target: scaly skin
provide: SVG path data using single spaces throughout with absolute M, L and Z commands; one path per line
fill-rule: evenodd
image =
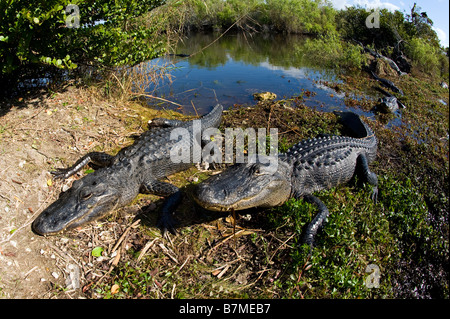
M 64 193 L 35 219 L 32 225 L 33 231 L 44 236 L 59 233 L 65 230 L 74 228 L 104 216 L 110 211 L 128 204 L 140 193 L 149 193 L 167 197 L 160 214 L 158 226 L 162 228 L 163 233 L 168 230 L 174 233 L 174 222 L 172 214 L 182 197 L 181 191 L 174 185 L 160 181 L 160 179 L 190 167 L 192 163 L 174 163 L 170 157 L 170 149 L 181 140 L 170 140 L 170 134 L 175 127 L 186 128 L 192 137 L 193 133 L 192 121 L 183 121 L 160 119 L 155 119 L 149 126 L 157 126 L 145 132 L 130 146 L 123 149 L 115 156 L 97 152 L 93 152 L 84 156 L 71 167 L 54 172 L 55 177 L 65 179 L 81 170 L 88 163 L 94 163 L 101 168 L 79 180 L 75 181 L 70 189 Z M 212 111 L 201 119 L 201 131 L 213 127 L 217 128 L 221 121 L 223 107 L 217 104 Z M 193 137 L 189 139 L 190 146 L 192 149 Z
M 292 147 L 285 154 L 279 154 L 277 158 L 271 158 L 279 163 L 274 171 L 267 162 L 267 158 L 263 161 L 261 155 L 255 163 L 236 164 L 219 174 L 211 177 L 197 187 L 194 196 L 195 200 L 206 209 L 217 211 L 240 210 L 256 207 L 272 207 L 281 205 L 288 199 L 292 197 L 297 198 L 303 197 L 308 201 L 317 205 L 319 209 L 319 213 L 308 226 L 304 235 L 304 241 L 312 246 L 314 241 L 314 237 L 318 230 L 325 222 L 328 215 L 328 209 L 320 200 L 312 195 L 316 191 L 327 189 L 348 181 L 356 174 L 360 175 L 364 180 L 374 186 L 373 199 L 376 200 L 377 192 L 377 176 L 369 169 L 368 164 L 375 159 L 377 150 L 377 140 L 373 132 L 356 114 L 349 112 L 342 112 L 340 117 L 344 124 L 352 130 L 356 137 L 333 136 L 319 137 L 302 141 Z

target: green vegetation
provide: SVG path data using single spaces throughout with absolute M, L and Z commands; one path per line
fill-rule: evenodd
M 39 77 L 56 68 L 61 69 L 74 69 L 82 65 L 97 68 L 108 68 L 120 66 L 131 66 L 150 59 L 161 53 L 162 44 L 155 39 L 156 29 L 144 27 L 136 22 L 137 17 L 163 3 L 158 0 L 139 1 L 133 0 L 74 1 L 60 0 L 32 2 L 17 0 L 0 1 L 0 62 L 1 68 L 0 79 L 4 82 L 13 82 L 24 75 Z M 68 7 L 69 3 L 78 7 Z
M 426 221 L 428 217 L 428 208 L 423 198 L 410 181 L 400 182 L 389 177 L 381 177 L 380 188 L 383 192 L 380 202 L 375 204 L 369 199 L 370 187 L 359 189 L 344 187 L 323 192 L 320 196 L 332 212 L 325 227 L 318 237 L 318 246 L 310 253 L 309 247 L 301 246 L 292 251 L 292 275 L 284 281 L 280 281 L 279 286 L 291 292 L 293 297 L 312 298 L 390 298 L 395 297 L 398 292 L 393 286 L 399 279 L 407 281 L 411 280 L 406 273 L 405 261 L 417 258 L 419 251 L 437 254 L 448 249 L 448 242 L 442 241 L 438 233 Z M 289 225 L 300 235 L 315 211 L 314 207 L 302 201 L 290 200 L 287 204 L 270 213 L 275 225 Z M 369 274 L 364 271 L 369 264 L 378 265 L 381 273 L 380 287 L 370 289 L 364 282 Z
M 175 2 L 177 9 L 172 17 L 166 10 L 167 29 L 177 28 L 181 30 L 224 30 L 232 27 L 252 31 L 256 30 L 265 32 L 294 33 L 314 36 L 309 39 L 308 51 L 323 61 L 328 60 L 335 61 L 335 65 L 345 68 L 359 68 L 365 65 L 365 59 L 354 40 L 358 41 L 377 50 L 384 55 L 394 58 L 404 54 L 417 67 L 423 71 L 437 77 L 448 78 L 448 57 L 445 50 L 439 46 L 439 42 L 435 32 L 432 28 L 433 22 L 415 6 L 411 9 L 411 14 L 405 14 L 399 11 L 391 12 L 386 9 L 379 10 L 379 28 L 366 28 L 366 20 L 372 12 L 359 8 L 350 7 L 344 10 L 335 10 L 329 3 L 316 0 L 272 0 L 268 1 L 256 0 L 247 1 L 223 0 L 188 0 L 181 3 Z M 169 2 L 168 6 L 173 6 L 173 2 Z
M 412 38 L 406 47 L 406 51 L 408 55 L 412 60 L 415 65 L 426 72 L 433 74 L 441 74 L 448 77 L 448 58 L 442 55 L 436 47 L 430 44 L 427 40 L 420 38 Z
M 364 27 L 366 20 L 371 13 L 361 8 L 355 8 L 351 7 L 345 10 L 339 11 L 336 16 L 336 20 L 337 30 L 342 37 L 347 40 L 357 40 L 378 50 L 388 56 L 405 54 L 411 60 L 414 65 L 419 67 L 426 72 L 441 77 L 448 78 L 448 56 L 440 46 L 439 41 L 435 32 L 432 28 L 433 22 L 427 17 L 426 12 L 420 12 L 420 9 L 415 6 L 411 9 L 411 14 L 404 14 L 398 11 L 393 12 L 383 9 L 379 11 L 379 28 L 370 28 Z
M 413 7 L 410 14 L 404 14 L 398 11 L 392 13 L 385 9 L 380 11 L 380 28 L 365 28 L 366 20 L 370 13 L 361 7 L 337 11 L 329 3 L 317 0 L 272 0 L 268 1 L 206 0 L 169 1 L 149 0 L 143 2 L 136 0 L 75 1 L 79 16 L 73 7 L 68 7 L 69 1 L 59 0 L 33 3 L 17 0 L 1 1 L 0 10 L 5 13 L 0 17 L 0 61 L 1 69 L 0 80 L 4 83 L 16 82 L 22 78 L 38 78 L 60 69 L 70 70 L 78 68 L 77 76 L 85 79 L 86 67 L 90 70 L 114 69 L 120 79 L 123 73 L 118 67 L 135 65 L 161 54 L 168 44 L 166 40 L 174 33 L 179 35 L 182 31 L 206 29 L 223 30 L 232 27 L 252 31 L 256 30 L 283 33 L 294 33 L 314 36 L 307 40 L 306 45 L 292 54 L 315 56 L 318 63 L 326 64 L 331 60 L 335 66 L 353 69 L 364 66 L 367 59 L 353 40 L 357 40 L 391 57 L 396 57 L 404 53 L 417 68 L 434 76 L 448 78 L 448 57 L 439 44 L 436 33 L 431 28 L 433 23 L 420 8 Z M 114 84 L 120 86 L 123 79 Z
M 335 33 L 335 27 L 333 23 L 335 12 L 329 5 L 322 5 L 322 1 L 296 0 L 283 1 L 275 0 L 267 1 L 262 14 L 262 22 L 271 26 L 276 30 L 287 32 L 310 34 L 320 34 Z
M 238 27 L 250 30 L 258 29 L 263 26 L 270 27 L 274 32 L 320 34 L 335 32 L 334 21 L 335 10 L 328 5 L 323 5 L 321 0 L 269 0 L 265 1 L 259 0 L 242 1 L 234 0 L 222 1 L 224 0 L 187 0 L 182 3 L 175 2 L 179 7 L 174 17 L 167 20 L 168 22 L 175 25 L 183 24 L 186 29 L 197 29 L 212 28 L 217 29 L 228 28 L 234 25 Z M 183 19 L 179 20 L 181 11 Z
M 354 44 L 348 42 L 340 41 L 336 35 L 329 35 L 311 39 L 307 39 L 305 45 L 294 54 L 306 56 L 312 61 L 321 66 L 325 66 L 333 68 L 339 68 L 351 70 L 352 69 L 358 69 L 367 64 L 367 56 L 361 53 L 361 48 Z

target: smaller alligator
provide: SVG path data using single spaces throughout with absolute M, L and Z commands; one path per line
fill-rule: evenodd
M 120 150 L 116 156 L 98 152 L 89 153 L 77 161 L 72 167 L 53 172 L 56 178 L 66 179 L 79 171 L 87 164 L 91 162 L 100 167 L 95 171 L 74 182 L 69 190 L 61 194 L 59 198 L 41 213 L 34 221 L 32 225 L 34 232 L 43 235 L 50 235 L 74 228 L 102 217 L 112 210 L 127 205 L 140 193 L 149 194 L 154 194 L 167 197 L 161 210 L 158 223 L 164 234 L 166 230 L 175 233 L 172 214 L 182 198 L 181 191 L 174 185 L 161 181 L 163 178 L 190 167 L 192 163 L 177 163 L 171 160 L 171 151 L 175 145 L 192 149 L 194 139 L 200 142 L 202 133 L 206 128 L 218 127 L 221 121 L 223 107 L 218 103 L 210 113 L 201 118 L 199 128 L 201 132 L 195 132 L 192 121 L 169 120 L 157 118 L 148 125 L 156 127 L 145 132 L 131 145 Z M 171 133 L 174 127 L 185 128 L 190 135 L 188 139 L 172 139 Z
M 382 112 L 388 113 L 392 113 L 396 112 L 399 108 L 406 108 L 404 104 L 398 100 L 395 96 L 378 87 L 376 89 L 382 93 L 386 96 L 379 99 L 379 103 L 376 107 L 376 109 Z
M 374 186 L 373 190 L 372 199 L 376 200 L 378 192 L 378 180 L 376 174 L 370 170 L 368 164 L 375 159 L 377 151 L 377 140 L 372 130 L 356 114 L 349 112 L 342 112 L 338 114 L 342 122 L 354 133 L 356 137 L 334 136 L 323 136 L 302 141 L 290 148 L 287 152 L 270 159 L 276 162 L 270 162 L 267 156 L 263 161 L 260 155 L 257 160 L 246 163 L 235 164 L 223 172 L 210 178 L 198 185 L 194 193 L 194 198 L 198 204 L 208 210 L 219 211 L 241 210 L 256 207 L 272 207 L 281 205 L 290 198 L 304 198 L 309 202 L 314 203 L 320 210 L 306 229 L 303 240 L 312 247 L 314 242 L 314 237 L 318 230 L 326 221 L 329 212 L 325 204 L 312 194 L 317 191 L 330 188 L 348 181 L 357 173 L 363 180 Z
M 403 91 L 396 86 L 393 82 L 387 79 L 381 78 L 376 75 L 373 71 L 370 71 L 370 72 L 375 79 L 379 81 L 382 85 L 391 90 L 402 95 L 404 95 Z
M 400 69 L 396 62 L 391 59 L 372 50 L 366 47 L 364 47 L 364 50 L 369 53 L 376 58 L 380 58 L 386 61 L 392 69 L 396 71 L 398 75 L 402 76 L 407 74 Z
M 403 76 L 407 74 L 406 72 L 401 71 L 401 70 L 397 64 L 391 59 L 387 57 L 383 56 L 381 56 L 381 58 L 388 62 L 388 63 L 392 69 L 394 69 L 397 73 L 398 75 Z
M 391 68 L 395 70 L 400 76 L 406 75 L 407 73 L 402 71 L 399 67 L 396 62 L 389 58 L 373 50 L 368 47 L 364 46 L 365 45 L 361 42 L 354 39 L 351 39 L 355 42 L 362 47 L 364 52 L 371 54 L 373 57 L 377 59 L 380 58 L 386 61 L 387 61 Z

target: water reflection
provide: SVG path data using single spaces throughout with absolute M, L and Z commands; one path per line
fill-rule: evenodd
M 171 57 L 165 57 L 173 62 L 175 67 L 171 73 L 172 77 L 172 82 L 167 81 L 156 90 L 159 96 L 183 105 L 182 111 L 187 114 L 194 114 L 196 109 L 198 114 L 205 114 L 217 101 L 227 108 L 234 104 L 254 104 L 252 93 L 267 91 L 275 93 L 279 99 L 300 95 L 304 91 L 312 91 L 316 93 L 307 98 L 305 102 L 308 106 L 319 108 L 325 111 L 330 111 L 338 109 L 345 109 L 343 97 L 327 87 L 319 84 L 321 80 L 341 82 L 337 77 L 339 71 L 318 66 L 316 62 L 309 59 L 302 49 L 306 38 L 300 36 L 275 34 L 255 34 L 251 35 L 244 33 L 227 34 L 219 38 L 218 34 L 196 33 L 179 42 L 176 53 L 189 54 L 189 58 Z M 163 107 L 174 109 L 172 104 L 162 103 Z M 162 63 L 161 59 L 150 63 Z

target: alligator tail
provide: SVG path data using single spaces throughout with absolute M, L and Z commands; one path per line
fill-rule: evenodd
M 223 107 L 221 104 L 217 104 L 209 113 L 205 115 L 201 118 L 202 124 L 202 130 L 211 127 L 218 127 L 220 124 L 222 117 Z
M 352 112 L 345 112 L 335 111 L 334 114 L 336 115 L 340 118 L 340 122 L 348 129 L 353 133 L 354 137 L 359 138 L 366 138 L 372 135 L 373 133 L 371 129 L 364 123 L 358 115 Z

